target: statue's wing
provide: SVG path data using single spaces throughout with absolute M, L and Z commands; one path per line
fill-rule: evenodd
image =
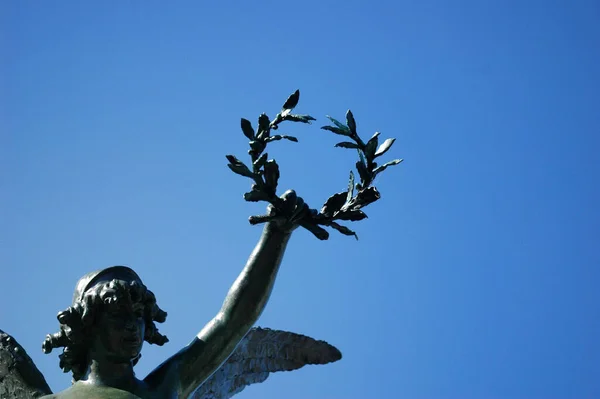
M 296 370 L 308 364 L 325 364 L 339 360 L 342 356 L 339 350 L 333 346 L 323 341 L 318 341 L 309 337 L 289 332 L 259 328 L 252 328 L 225 363 L 192 395 L 192 399 L 227 399 L 240 392 L 248 385 L 265 381 L 271 372 Z
M 0 399 L 24 399 L 35 398 L 52 393 L 48 385 L 43 376 L 26 352 L 16 341 L 13 337 L 1 330 L 0 331 Z

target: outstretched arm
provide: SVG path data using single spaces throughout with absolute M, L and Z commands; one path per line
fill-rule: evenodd
M 265 227 L 260 239 L 243 270 L 230 289 L 220 311 L 200 332 L 190 344 L 160 366 L 146 378 L 147 383 L 167 383 L 175 389 L 179 397 L 186 397 L 199 387 L 228 357 L 261 314 L 269 298 L 286 247 L 295 224 L 291 222 L 268 222 Z M 302 204 L 303 210 L 308 211 L 306 205 Z

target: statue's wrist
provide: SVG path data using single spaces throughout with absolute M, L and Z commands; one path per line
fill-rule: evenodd
M 289 238 L 296 227 L 288 223 L 283 224 L 278 222 L 270 221 L 265 224 L 264 232 L 268 234 L 280 236 L 283 238 Z

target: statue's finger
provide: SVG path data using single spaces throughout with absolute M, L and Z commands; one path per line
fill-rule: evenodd
M 297 196 L 295 191 L 293 190 L 287 190 L 281 197 L 283 200 L 287 202 L 288 201 L 294 203 L 296 202 Z
M 281 210 L 287 215 L 291 215 L 294 211 L 297 198 L 297 196 L 294 190 L 288 190 L 281 197 L 283 201 Z
M 295 222 L 303 219 L 310 213 L 310 209 L 308 205 L 303 202 L 301 205 L 297 207 L 291 219 L 291 220 Z
M 258 215 L 256 216 L 250 216 L 249 219 L 249 223 L 253 225 L 270 222 L 283 223 L 286 221 L 286 218 L 281 216 L 271 215 Z
M 297 197 L 295 202 L 296 204 L 296 209 L 302 209 L 305 204 L 304 199 L 303 201 L 302 197 Z

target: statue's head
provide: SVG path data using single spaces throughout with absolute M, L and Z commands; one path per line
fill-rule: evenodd
M 78 281 L 74 294 L 72 306 L 57 315 L 61 330 L 57 333 L 47 336 L 42 346 L 45 353 L 50 353 L 53 348 L 64 347 L 63 352 L 60 356 L 60 366 L 64 372 L 72 371 L 74 381 L 81 379 L 87 374 L 92 358 L 101 359 L 115 363 L 133 362 L 134 365 L 139 359 L 144 341 L 154 344 L 162 345 L 169 340 L 158 332 L 155 322 L 164 322 L 167 314 L 157 306 L 154 294 L 145 287 L 140 278 L 132 269 L 124 266 L 114 266 L 87 274 Z

